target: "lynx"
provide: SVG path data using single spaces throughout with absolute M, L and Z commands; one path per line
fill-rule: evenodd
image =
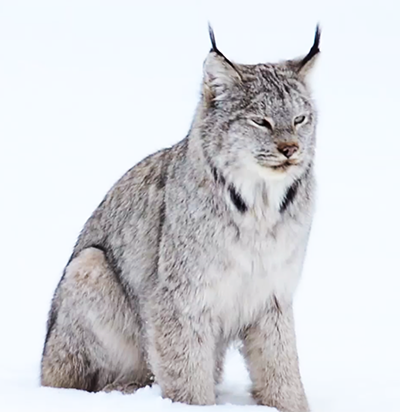
M 41 366 L 41 383 L 45 386 L 80 389 L 93 392 L 118 390 L 127 393 L 154 382 L 160 385 L 164 397 L 189 404 L 210 405 L 216 402 L 215 386 L 221 379 L 225 352 L 231 342 L 240 340 L 252 383 L 252 394 L 259 404 L 275 407 L 280 411 L 301 412 L 309 410 L 299 371 L 292 306 L 294 293 L 300 277 L 312 222 L 315 192 L 314 159 L 317 116 L 307 79 L 319 53 L 320 30 L 317 25 L 313 46 L 305 57 L 277 63 L 248 65 L 235 63 L 227 59 L 217 47 L 213 31 L 210 27 L 211 49 L 205 61 L 201 96 L 188 136 L 173 146 L 147 157 L 127 172 L 112 188 L 84 226 L 52 300 Z

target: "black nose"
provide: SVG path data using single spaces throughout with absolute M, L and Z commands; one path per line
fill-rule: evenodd
M 297 143 L 284 143 L 279 145 L 278 144 L 278 149 L 286 158 L 290 158 L 294 153 L 298 151 L 299 147 Z

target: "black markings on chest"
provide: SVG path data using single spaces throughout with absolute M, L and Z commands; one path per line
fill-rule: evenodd
M 231 201 L 239 212 L 241 213 L 245 213 L 248 209 L 248 207 L 244 200 L 233 184 L 232 183 L 227 186 L 227 188 Z M 226 181 L 223 175 L 218 171 L 216 167 L 212 167 L 211 170 L 215 182 L 219 185 L 224 186 L 226 185 Z
M 243 213 L 247 212 L 248 208 L 248 207 L 238 191 L 236 189 L 232 183 L 228 187 L 228 191 L 232 202 L 239 212 Z
M 288 207 L 293 203 L 298 192 L 298 189 L 300 185 L 300 179 L 297 179 L 287 190 L 280 206 L 280 210 L 279 210 L 281 214 L 285 212 Z

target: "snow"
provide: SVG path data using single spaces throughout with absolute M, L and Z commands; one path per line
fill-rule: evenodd
M 112 184 L 132 165 L 153 151 L 176 142 L 186 135 L 198 97 L 203 61 L 209 49 L 207 21 L 212 22 L 219 48 L 231 59 L 251 63 L 289 58 L 308 52 L 317 20 L 322 24 L 321 59 L 311 80 L 320 112 L 317 163 L 319 185 L 318 205 L 303 276 L 295 301 L 296 326 L 302 377 L 313 412 L 400 412 L 400 291 L 399 248 L 400 213 L 398 152 L 400 148 L 399 127 L 400 60 L 399 53 L 400 27 L 397 21 L 400 8 L 394 1 L 366 2 L 359 0 L 270 2 L 265 0 L 229 1 L 154 1 L 142 2 L 93 0 L 45 1 L 13 0 L 0 3 L 0 183 L 1 191 L 0 214 L 0 411 L 148 411 L 197 409 L 161 399 L 159 387 L 143 388 L 133 395 L 109 394 L 40 388 L 38 384 L 39 365 L 50 299 L 81 227 Z M 223 384 L 218 389 L 218 405 L 204 409 L 259 411 L 248 393 L 249 379 L 240 355 L 233 348 L 228 356 Z

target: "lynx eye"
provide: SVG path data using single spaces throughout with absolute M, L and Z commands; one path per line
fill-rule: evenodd
M 294 125 L 299 125 L 305 122 L 306 120 L 306 116 L 302 115 L 295 117 L 294 120 Z
M 254 118 L 252 119 L 251 119 L 253 123 L 260 127 L 266 128 L 271 131 L 273 130 L 273 128 L 272 121 L 269 120 L 265 118 Z

